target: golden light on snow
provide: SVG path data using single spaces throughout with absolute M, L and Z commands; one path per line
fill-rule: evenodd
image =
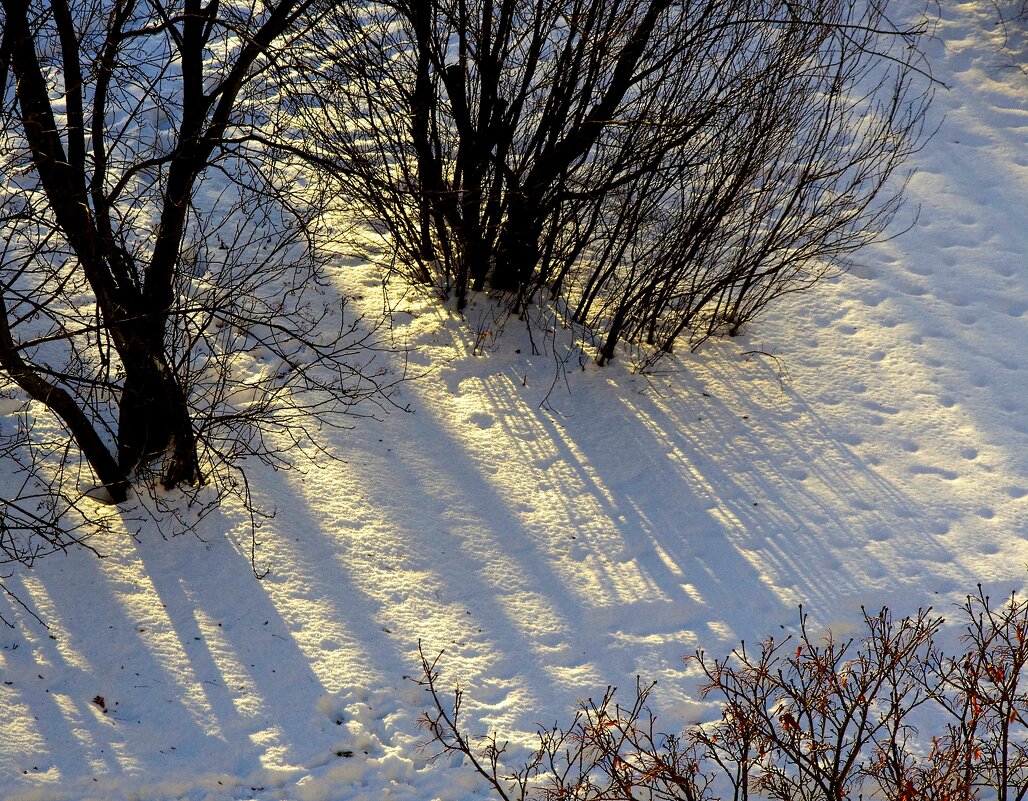
M 57 638 L 50 640 L 38 633 L 35 638 L 37 646 L 37 660 L 41 667 L 54 667 L 57 660 L 72 668 L 89 671 L 92 667 L 82 652 L 77 649 L 70 638 Z M 41 578 L 33 575 L 21 576 L 21 588 L 44 619 L 53 621 L 54 627 L 59 629 L 64 621 L 59 607 L 51 597 Z M 51 649 L 55 652 L 53 660 L 45 652 Z
M 117 560 L 109 559 L 100 561 L 100 571 L 110 583 L 119 602 L 123 608 L 125 619 L 132 622 L 136 637 L 136 646 L 144 650 L 160 668 L 163 679 L 168 685 L 159 689 L 169 703 L 181 704 L 199 727 L 210 736 L 216 737 L 221 734 L 221 726 L 213 705 L 207 697 L 204 681 L 210 678 L 198 674 L 185 647 L 184 638 L 189 635 L 177 631 L 155 584 L 151 578 L 141 557 L 126 548 Z
M 191 534 L 164 540 L 146 523 L 139 535 L 102 538 L 103 561 L 84 553 L 55 556 L 5 582 L 52 625 L 53 638 L 2 596 L 19 627 L 0 631 L 0 797 L 21 800 L 268 797 L 324 801 L 467 799 L 487 793 L 473 774 L 445 759 L 430 765 L 415 721 L 429 703 L 419 677 L 418 644 L 438 664 L 445 693 L 458 681 L 467 689 L 465 712 L 473 735 L 494 729 L 530 753 L 536 723 L 567 722 L 575 703 L 615 683 L 630 694 L 636 675 L 660 681 L 655 699 L 662 729 L 719 714 L 698 696 L 696 670 L 681 661 L 700 647 L 719 657 L 743 640 L 795 631 L 799 602 L 815 619 L 811 630 L 859 631 L 859 604 L 887 604 L 901 615 L 930 603 L 943 613 L 980 579 L 999 594 L 1026 587 L 1028 492 L 1025 338 L 1028 169 L 1023 76 L 986 74 L 983 33 L 961 4 L 948 8 L 938 44 L 946 119 L 910 186 L 922 217 L 910 234 L 868 251 L 866 262 L 808 296 L 791 296 L 733 340 L 714 342 L 639 376 L 622 356 L 601 370 L 575 355 L 561 372 L 549 347 L 568 334 L 553 316 L 534 319 L 531 339 L 516 318 L 497 336 L 493 298 L 478 294 L 461 318 L 437 299 L 393 292 L 390 335 L 410 352 L 382 357 L 399 374 L 407 364 L 419 378 L 402 384 L 396 401 L 411 408 L 323 434 L 333 455 L 301 473 L 251 469 L 255 502 L 273 514 L 257 531 L 257 568 L 271 571 L 261 582 L 251 576 L 249 518 L 232 499 Z M 348 262 L 325 291 L 362 297 L 370 320 L 382 309 L 382 273 Z
M 9 758 L 13 764 L 38 765 L 40 760 L 49 759 L 49 749 L 38 722 L 38 717 L 24 700 L 20 689 L 13 686 L 0 686 L 0 704 L 5 712 L 0 717 L 0 743 L 5 743 L 12 752 Z

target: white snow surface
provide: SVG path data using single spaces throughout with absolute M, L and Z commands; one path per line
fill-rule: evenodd
M 944 614 L 980 581 L 995 596 L 1026 589 L 1028 559 L 1028 78 L 999 50 L 991 3 L 943 3 L 943 22 L 928 49 L 941 89 L 932 112 L 942 127 L 921 154 L 909 195 L 922 211 L 912 231 L 862 253 L 862 265 L 809 294 L 787 297 L 737 339 L 714 343 L 640 376 L 622 362 L 557 374 L 552 354 L 533 355 L 528 335 L 515 320 L 497 337 L 488 298 L 479 298 L 462 324 L 436 303 L 410 295 L 397 304 L 392 327 L 422 378 L 403 384 L 400 400 L 411 407 L 327 436 L 336 460 L 305 473 L 250 470 L 256 500 L 278 512 L 260 531 L 259 562 L 271 568 L 263 582 L 252 576 L 245 515 L 231 503 L 203 521 L 198 534 L 165 539 L 152 529 L 96 542 L 106 559 L 79 552 L 45 559 L 6 583 L 51 624 L 48 631 L 3 598 L 0 613 L 18 624 L 0 631 L 0 797 L 9 801 L 102 800 L 464 801 L 489 796 L 482 782 L 454 760 L 431 761 L 416 723 L 429 698 L 415 683 L 418 644 L 442 656 L 443 683 L 467 686 L 467 723 L 476 731 L 498 730 L 517 746 L 530 746 L 536 726 L 568 720 L 577 698 L 598 697 L 609 683 L 633 691 L 636 675 L 659 681 L 652 702 L 665 732 L 717 715 L 682 658 L 700 647 L 720 655 L 738 643 L 796 628 L 800 603 L 817 626 L 854 632 L 862 605 L 905 613 L 930 604 Z M 369 266 L 339 266 L 339 288 L 380 306 L 380 278 Z

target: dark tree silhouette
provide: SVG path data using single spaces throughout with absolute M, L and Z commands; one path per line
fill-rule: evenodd
M 343 316 L 337 293 L 323 292 L 325 260 L 315 246 L 322 202 L 318 187 L 275 146 L 298 136 L 277 107 L 278 86 L 289 79 L 278 60 L 315 20 L 311 0 L 221 4 L 216 0 L 87 0 L 83 2 L 0 0 L 0 192 L 0 374 L 31 401 L 19 441 L 8 440 L 31 479 L 0 515 L 4 554 L 20 562 L 76 540 L 57 523 L 62 512 L 86 509 L 74 466 L 83 460 L 115 503 L 131 497 L 133 484 L 154 477 L 165 488 L 200 486 L 245 454 L 284 465 L 288 447 L 382 387 L 368 336 Z M 48 425 L 28 421 L 50 415 L 67 431 L 63 452 L 46 447 Z M 28 497 L 51 499 L 36 509 Z
M 892 25 L 882 3 L 851 0 L 739 0 L 679 3 L 663 0 L 397 0 L 343 6 L 321 32 L 318 75 L 330 75 L 332 85 L 311 91 L 304 106 L 322 132 L 346 193 L 375 230 L 385 236 L 398 269 L 414 282 L 435 284 L 463 309 L 469 292 L 490 288 L 510 293 L 518 310 L 543 288 L 571 318 L 598 335 L 598 361 L 609 360 L 623 338 L 669 350 L 681 338 L 693 343 L 721 332 L 733 334 L 776 296 L 810 286 L 884 231 L 901 204 L 903 163 L 921 144 L 931 87 L 917 46 L 921 29 Z

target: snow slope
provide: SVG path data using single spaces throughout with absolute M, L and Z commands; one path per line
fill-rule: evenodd
M 272 569 L 261 583 L 251 576 L 247 520 L 230 504 L 204 521 L 200 534 L 164 540 L 154 531 L 102 541 L 103 561 L 82 553 L 51 557 L 6 583 L 52 624 L 49 632 L 1 598 L 0 613 L 19 624 L 0 633 L 0 797 L 11 801 L 168 799 L 338 801 L 463 801 L 487 796 L 471 772 L 448 762 L 430 763 L 415 722 L 427 699 L 415 684 L 418 640 L 430 655 L 443 649 L 444 680 L 467 684 L 469 721 L 527 744 L 536 725 L 565 719 L 576 699 L 600 694 L 608 683 L 631 688 L 637 674 L 659 681 L 654 700 L 664 730 L 712 715 L 680 658 L 699 647 L 721 654 L 737 642 L 794 627 L 801 602 L 817 624 L 844 630 L 859 619 L 859 604 L 905 612 L 931 603 L 944 612 L 979 580 L 996 595 L 1025 589 L 1028 541 L 1028 77 L 1005 66 L 989 3 L 949 3 L 930 51 L 937 76 L 951 88 L 939 92 L 934 112 L 945 121 L 922 155 L 909 195 L 922 211 L 913 231 L 864 253 L 864 265 L 810 295 L 787 298 L 738 340 L 715 343 L 642 376 L 619 364 L 556 372 L 545 329 L 528 334 L 514 322 L 498 337 L 494 307 L 481 298 L 463 326 L 434 304 L 393 291 L 393 332 L 424 376 L 401 390 L 413 413 L 356 420 L 354 430 L 330 434 L 330 449 L 342 459 L 306 474 L 253 471 L 254 494 L 278 514 L 261 529 L 260 560 Z M 339 267 L 339 288 L 380 305 L 380 279 L 368 267 Z

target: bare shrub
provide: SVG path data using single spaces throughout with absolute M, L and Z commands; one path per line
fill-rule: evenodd
M 1025 669 L 1028 664 L 1028 598 L 1012 595 L 1003 603 L 995 606 L 979 584 L 977 594 L 968 596 L 962 608 L 965 652 L 954 656 L 938 655 L 932 660 L 933 698 L 950 716 L 944 731 L 933 743 L 932 764 L 940 763 L 954 771 L 960 788 L 981 787 L 994 791 L 997 801 L 1020 801 L 1028 796 L 1028 693 L 1025 686 Z
M 469 292 L 492 287 L 509 292 L 519 310 L 542 289 L 572 320 L 598 333 L 600 363 L 612 358 L 621 339 L 669 350 L 681 339 L 694 344 L 714 334 L 733 333 L 781 294 L 804 289 L 848 263 L 849 255 L 884 232 L 902 203 L 902 164 L 921 144 L 930 89 L 918 48 L 921 26 L 896 27 L 885 14 L 885 4 L 827 0 L 796 4 L 755 0 L 684 4 L 661 0 L 417 0 L 339 5 L 321 36 L 315 74 L 331 78 L 308 90 L 301 101 L 355 210 L 389 241 L 396 268 L 414 283 L 432 283 L 464 308 Z
M 706 678 L 700 692 L 721 705 L 720 720 L 692 725 L 678 735 L 658 734 L 648 703 L 653 685 L 637 681 L 634 701 L 622 708 L 609 686 L 599 703 L 583 701 L 569 724 L 538 730 L 539 748 L 520 770 L 511 771 L 502 764 L 507 748 L 494 734 L 475 739 L 465 732 L 460 714 L 464 693 L 458 686 L 450 703 L 439 691 L 437 661 L 422 656 L 422 684 L 432 696 L 433 710 L 422 719 L 436 747 L 465 756 L 503 801 L 547 799 L 718 801 L 762 798 L 797 801 L 879 798 L 889 801 L 973 801 L 981 797 L 1017 801 L 1028 797 L 1028 697 L 1023 682 L 1028 656 L 1028 599 L 1014 595 L 996 607 L 981 588 L 957 610 L 965 651 L 950 657 L 938 645 L 944 621 L 927 609 L 897 620 L 888 609 L 863 615 L 864 629 L 858 638 L 813 637 L 802 614 L 798 633 L 778 641 L 769 638 L 752 650 L 743 644 L 724 659 L 711 658 L 701 651 L 689 658 Z
M 466 758 L 471 767 L 486 780 L 501 801 L 601 801 L 618 799 L 699 801 L 709 798 L 710 776 L 701 774 L 698 749 L 674 736 L 658 734 L 646 701 L 653 686 L 637 682 L 635 698 L 630 707 L 622 707 L 614 701 L 616 689 L 609 686 L 598 703 L 590 699 L 582 702 L 568 727 L 555 726 L 537 731 L 538 747 L 521 769 L 509 770 L 502 763 L 508 744 L 499 742 L 495 734 L 479 737 L 477 745 L 462 728 L 461 715 L 464 692 L 458 685 L 450 702 L 445 702 L 438 686 L 437 657 L 430 662 L 420 648 L 422 675 L 418 681 L 430 694 L 435 708 L 424 714 L 420 722 L 433 738 L 425 747 L 438 746 L 441 754 L 458 754 Z
M 896 755 L 906 753 L 910 714 L 928 700 L 923 667 L 941 620 L 924 611 L 896 622 L 886 608 L 874 616 L 864 613 L 865 633 L 857 640 L 839 641 L 830 633 L 820 640 L 812 639 L 802 615 L 799 635 L 778 641 L 767 639 L 752 653 L 743 645 L 725 660 L 710 659 L 700 651 L 695 658 L 707 681 L 701 691 L 724 702 L 722 723 L 712 727 L 695 729 L 694 735 L 712 759 L 730 772 L 736 798 L 745 799 L 752 790 L 772 798 L 810 800 L 855 797 L 870 776 L 889 798 L 901 798 L 908 778 Z

